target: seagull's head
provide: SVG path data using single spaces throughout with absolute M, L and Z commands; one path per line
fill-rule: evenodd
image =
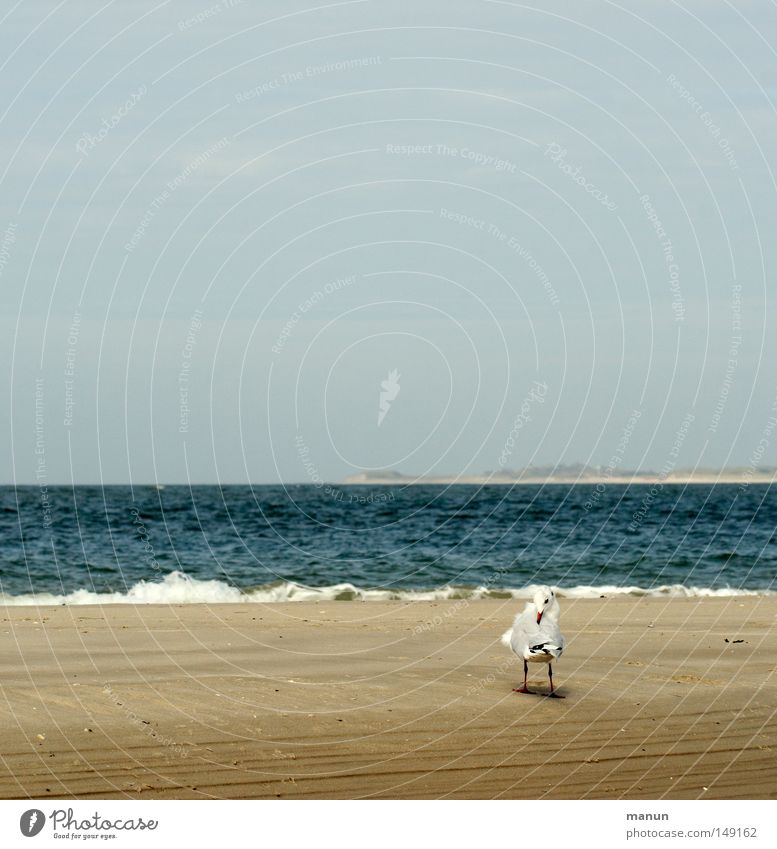
M 555 602 L 555 597 L 551 588 L 547 586 L 541 586 L 536 591 L 533 598 L 533 602 L 537 611 L 537 624 L 541 624 L 540 623 L 544 614 L 551 606 Z

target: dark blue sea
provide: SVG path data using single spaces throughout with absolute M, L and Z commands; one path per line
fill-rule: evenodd
M 309 598 L 416 598 L 518 594 L 534 583 L 552 584 L 568 595 L 767 592 L 777 590 L 777 490 L 767 485 L 497 486 L 296 486 L 156 486 L 0 487 L 0 599 L 8 603 L 121 601 L 154 602 L 295 600 Z

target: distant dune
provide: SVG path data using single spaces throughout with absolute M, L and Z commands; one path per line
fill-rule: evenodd
M 733 467 L 720 470 L 708 469 L 680 469 L 667 474 L 650 471 L 634 471 L 622 470 L 612 474 L 609 470 L 581 465 L 551 467 L 527 467 L 521 470 L 503 469 L 495 472 L 487 471 L 477 475 L 443 476 L 424 476 L 416 477 L 389 470 L 373 472 L 363 472 L 348 476 L 341 483 L 345 485 L 410 485 L 459 484 L 482 485 L 546 484 L 585 484 L 589 485 L 606 484 L 767 484 L 777 481 L 777 467 L 754 469 L 750 467 Z

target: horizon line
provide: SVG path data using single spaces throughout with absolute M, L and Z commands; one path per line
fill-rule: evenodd
M 552 485 L 581 486 L 619 486 L 660 484 L 666 486 L 699 485 L 728 485 L 745 483 L 743 474 L 734 479 L 732 475 L 720 475 L 720 480 L 698 480 L 691 476 L 659 479 L 657 474 L 646 472 L 628 480 L 624 475 L 614 479 L 595 478 L 591 479 L 550 478 L 522 480 L 468 480 L 464 475 L 460 480 L 444 477 L 428 479 L 408 477 L 394 481 L 383 479 L 359 481 L 324 481 L 320 482 L 302 481 L 200 481 L 196 482 L 178 481 L 70 481 L 41 483 L 36 481 L 12 481 L 0 482 L 1 488 L 38 488 L 111 487 L 149 487 L 153 488 L 218 486 L 225 487 L 297 487 L 302 486 L 320 489 L 325 487 L 404 486 L 539 486 Z M 760 472 L 748 479 L 750 485 L 766 485 L 777 484 L 774 474 L 769 479 L 766 472 Z M 716 472 L 709 472 L 706 477 L 712 477 Z

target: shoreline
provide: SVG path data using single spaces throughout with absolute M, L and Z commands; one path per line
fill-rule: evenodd
M 487 582 L 475 585 L 448 584 L 430 588 L 411 588 L 358 586 L 348 581 L 322 586 L 311 586 L 291 581 L 276 581 L 268 584 L 240 587 L 212 578 L 196 578 L 178 570 L 164 574 L 161 580 L 139 579 L 123 592 L 97 592 L 83 588 L 60 594 L 45 592 L 12 594 L 0 592 L 0 606 L 13 607 L 67 606 L 71 607 L 128 605 L 230 604 L 245 605 L 270 604 L 395 602 L 399 603 L 448 602 L 488 600 L 512 603 L 519 603 L 529 598 L 537 585 L 505 586 Z M 601 584 L 554 587 L 560 599 L 606 599 L 610 598 L 641 599 L 710 598 L 729 599 L 777 596 L 777 587 L 709 587 L 679 584 L 666 584 L 650 587 Z
M 514 600 L 456 600 L 428 602 L 302 602 L 298 603 L 4 607 L 0 620 L 2 672 L 0 791 L 1 798 L 647 798 L 777 798 L 777 677 L 775 673 L 777 600 L 771 596 L 714 598 L 644 598 L 570 599 L 562 602 L 562 627 L 569 644 L 553 675 L 564 701 L 511 693 L 521 674 L 520 662 L 497 642 L 520 605 Z M 530 686 L 543 693 L 548 678 L 544 667 L 530 670 Z

